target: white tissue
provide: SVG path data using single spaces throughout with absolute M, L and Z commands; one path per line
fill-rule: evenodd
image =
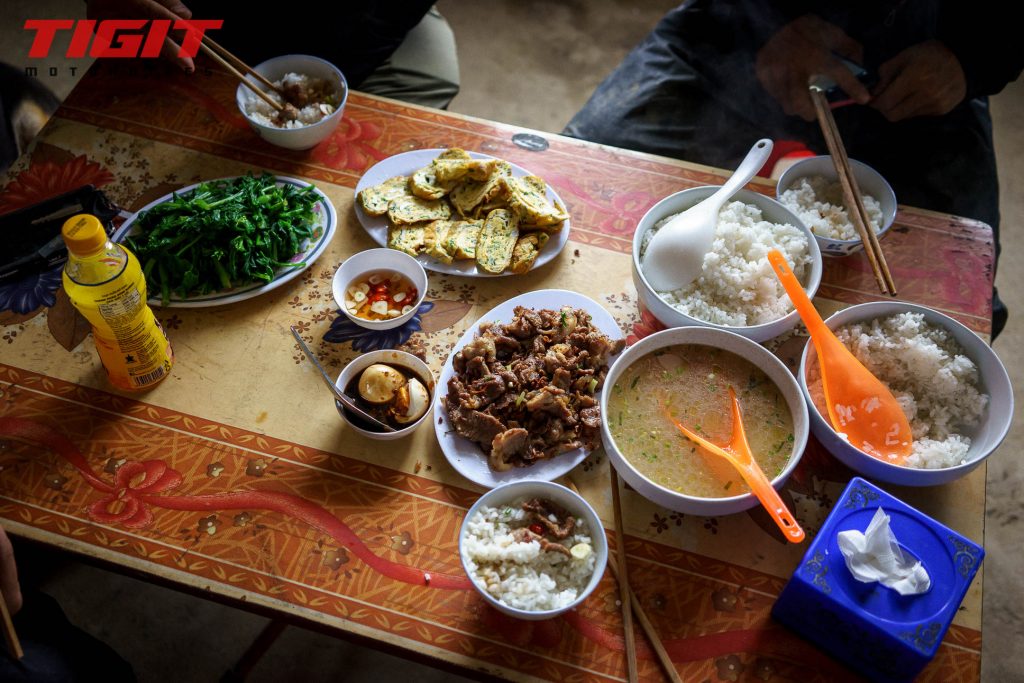
M 930 588 L 930 577 L 920 561 L 906 557 L 901 550 L 889 525 L 890 517 L 879 507 L 864 533 L 854 530 L 840 532 L 837 537 L 839 547 L 844 557 L 847 568 L 857 580 L 866 583 L 879 582 L 903 595 L 921 594 Z

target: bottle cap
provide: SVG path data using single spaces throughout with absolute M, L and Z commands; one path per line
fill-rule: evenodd
M 102 250 L 108 240 L 108 237 L 101 222 L 95 216 L 88 214 L 79 214 L 67 219 L 62 228 L 62 235 L 69 251 L 73 254 L 80 256 L 87 256 Z

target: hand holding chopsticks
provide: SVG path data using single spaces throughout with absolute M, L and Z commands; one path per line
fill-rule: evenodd
M 200 32 L 201 36 L 200 49 L 226 69 L 248 88 L 278 112 L 284 112 L 286 105 L 275 100 L 245 77 L 247 73 L 265 86 L 283 97 L 283 92 L 270 81 L 203 32 Z M 174 21 L 187 21 L 190 17 L 180 16 L 163 5 L 157 2 L 147 2 L 146 7 L 153 15 Z
M 861 237 L 865 251 L 877 283 L 882 293 L 894 296 L 898 293 L 876 234 L 871 227 L 858 184 L 850 166 L 848 157 L 822 86 L 813 80 L 809 87 L 810 96 L 814 106 L 818 121 L 837 172 L 838 179 L 843 191 L 844 199 L 851 220 Z

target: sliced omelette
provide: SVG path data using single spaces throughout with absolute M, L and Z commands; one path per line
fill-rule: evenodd
M 515 244 L 511 258 L 509 269 L 512 273 L 520 274 L 528 272 L 533 266 L 541 250 L 548 240 L 550 236 L 544 232 L 532 232 L 520 236 Z
M 501 274 L 510 264 L 512 256 L 519 234 L 518 228 L 519 220 L 516 214 L 506 209 L 495 209 L 489 213 L 485 221 L 476 245 L 476 259 L 478 267 L 483 271 L 494 274 Z
M 454 259 L 463 260 L 470 260 L 475 259 L 478 240 L 484 224 L 484 220 L 471 220 L 467 221 L 456 221 L 452 223 L 447 236 L 446 250 Z
M 504 197 L 506 190 L 504 179 L 511 178 L 512 172 L 511 166 L 507 161 L 499 160 L 492 167 L 490 175 L 482 181 L 467 180 L 456 186 L 450 194 L 450 201 L 457 211 L 464 216 L 470 216 L 478 206 L 492 202 L 497 205 L 492 208 L 503 208 L 506 204 Z
M 406 195 L 406 187 L 408 180 L 406 176 L 395 176 L 379 184 L 360 191 L 358 198 L 364 210 L 370 215 L 377 216 L 387 213 L 391 201 Z
M 404 252 L 414 257 L 425 247 L 425 227 L 421 224 L 417 225 L 394 225 L 389 228 L 387 247 Z
M 451 210 L 448 204 L 441 199 L 435 200 L 428 200 L 409 194 L 404 194 L 390 202 L 387 212 L 389 219 L 394 224 L 403 225 L 450 218 Z
M 457 181 L 463 178 L 480 181 L 484 180 L 489 176 L 498 160 L 492 159 L 444 159 L 439 157 L 432 162 L 437 181 L 444 183 Z
M 408 186 L 411 193 L 418 197 L 429 200 L 435 200 L 440 199 L 449 193 L 451 185 L 437 181 L 436 174 L 432 165 L 418 170 L 408 179 Z
M 436 220 L 427 224 L 424 229 L 424 250 L 427 255 L 440 261 L 447 264 L 451 263 L 454 259 L 454 255 L 448 251 L 448 237 L 453 225 L 451 221 L 445 220 Z
M 535 176 L 527 176 L 523 178 L 504 178 L 504 182 L 508 193 L 508 205 L 516 214 L 524 226 L 535 227 L 551 231 L 556 231 L 561 228 L 561 223 L 569 217 L 565 210 L 547 200 L 546 187 L 543 180 Z

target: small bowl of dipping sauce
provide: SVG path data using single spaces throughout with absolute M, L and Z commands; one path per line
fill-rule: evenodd
M 425 271 L 418 261 L 402 252 L 385 248 L 361 251 L 342 263 L 334 277 L 332 285 L 334 298 L 341 311 L 354 323 L 368 329 L 385 330 L 402 326 L 415 315 L 423 301 L 427 287 L 427 277 Z
M 434 394 L 435 382 L 429 367 L 420 359 L 406 352 L 395 350 L 380 350 L 361 355 L 347 365 L 336 380 L 336 386 L 350 397 L 363 410 L 397 430 L 393 432 L 380 431 L 378 427 L 354 414 L 336 400 L 336 407 L 343 420 L 356 431 L 370 438 L 382 440 L 399 439 L 411 433 L 423 422 L 430 410 Z

